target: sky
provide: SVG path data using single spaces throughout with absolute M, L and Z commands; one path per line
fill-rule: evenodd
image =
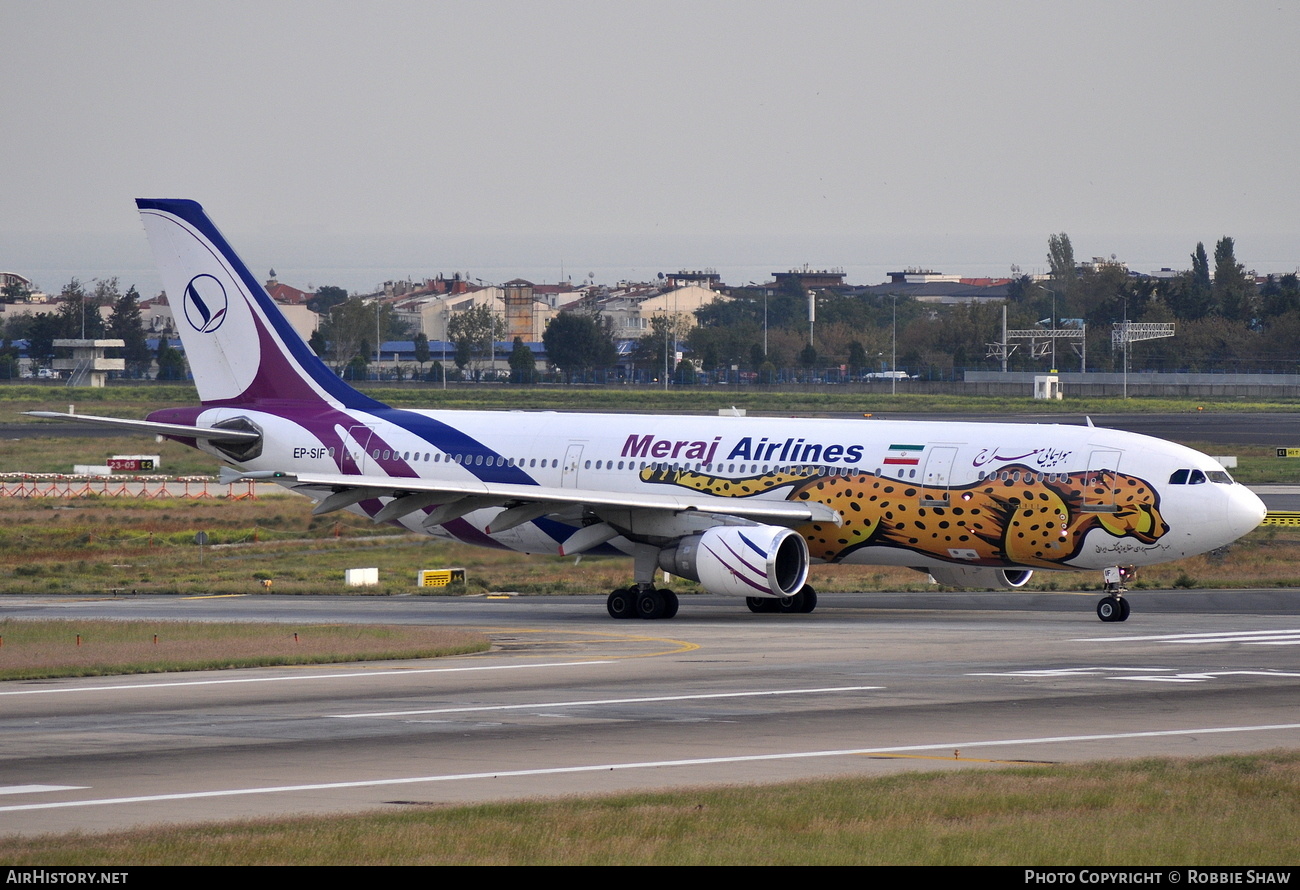
M 886 270 L 916 265 L 972 275 L 1044 270 L 1049 233 L 1068 232 L 1078 258 L 1114 254 L 1137 269 L 1186 268 L 1196 242 L 1234 236 L 1239 260 L 1264 274 L 1300 268 L 1299 101 L 1300 4 L 1289 2 L 800 2 L 498 2 L 377 2 L 0 0 L 0 104 L 5 116 L 0 197 L 0 269 L 31 275 L 48 291 L 70 278 L 119 274 L 145 291 L 158 285 L 133 202 L 136 196 L 198 199 L 258 275 L 274 266 L 287 284 L 359 287 L 389 278 L 459 272 L 491 281 L 644 278 L 680 268 L 716 267 L 732 285 L 797 266 L 845 268 L 851 283 L 878 284 Z

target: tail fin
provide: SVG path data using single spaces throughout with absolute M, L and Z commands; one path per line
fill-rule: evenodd
M 324 402 L 337 407 L 372 409 L 382 405 L 348 386 L 315 356 L 195 201 L 173 199 L 137 199 L 137 205 L 166 290 L 200 398 L 204 405 L 248 405 L 269 400 Z

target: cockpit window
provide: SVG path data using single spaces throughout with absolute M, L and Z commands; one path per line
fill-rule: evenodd
M 1178 469 L 1173 472 L 1169 480 L 1170 484 L 1202 484 L 1208 481 L 1219 484 L 1234 484 L 1232 477 L 1225 471 L 1221 470 L 1203 471 L 1196 469 Z

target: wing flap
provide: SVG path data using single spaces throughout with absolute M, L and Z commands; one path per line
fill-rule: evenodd
M 678 512 L 698 512 L 730 516 L 790 526 L 812 521 L 840 524 L 842 518 L 832 508 L 818 502 L 727 498 L 701 496 L 578 489 L 465 480 L 450 480 L 334 474 L 275 474 L 274 481 L 291 487 L 326 488 L 341 491 L 356 489 L 385 493 L 369 495 L 400 498 L 415 494 L 442 495 L 449 501 L 472 497 L 514 506 L 526 504 L 553 505 L 557 509 L 565 505 L 581 505 L 593 508 L 607 507 Z

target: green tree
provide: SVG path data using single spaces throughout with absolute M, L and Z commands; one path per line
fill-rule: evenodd
M 64 337 L 60 316 L 52 313 L 40 313 L 32 317 L 27 327 L 28 357 L 37 367 L 48 367 L 53 358 L 54 350 L 53 343 L 54 339 Z
M 76 339 L 89 338 L 102 338 L 105 332 L 103 320 L 98 311 L 98 304 L 95 297 L 87 293 L 78 279 L 74 278 L 64 288 L 60 295 L 59 322 L 59 337 Z M 103 294 L 111 293 L 116 298 L 116 279 L 112 279 L 108 282 L 100 282 L 96 292 Z
M 13 303 L 26 300 L 30 295 L 30 290 L 24 283 L 15 281 L 0 288 L 0 302 L 7 303 Z
M 697 381 L 697 370 L 693 362 L 688 359 L 683 359 L 677 366 L 674 372 L 674 382 L 680 385 L 694 385 Z
M 414 355 L 420 368 L 421 376 L 423 376 L 423 366 L 429 361 L 431 356 L 428 337 L 422 332 L 418 332 L 413 339 L 413 349 Z
M 156 360 L 158 367 L 157 379 L 164 380 L 185 380 L 187 375 L 185 358 L 180 351 L 171 347 L 167 338 L 163 337 L 159 339 L 156 355 Z
M 810 369 L 816 366 L 819 356 L 817 351 L 813 344 L 809 343 L 799 352 L 799 362 L 805 368 Z
M 20 368 L 19 351 L 7 337 L 0 348 L 0 379 L 11 380 L 20 377 Z
M 549 322 L 543 334 L 543 340 L 550 363 L 563 371 L 569 380 L 577 373 L 596 368 L 608 367 L 617 360 L 617 351 L 608 331 L 599 319 L 593 316 L 575 312 L 561 312 Z
M 1294 273 L 1288 273 L 1279 277 L 1269 275 L 1265 284 L 1260 293 L 1262 315 L 1267 319 L 1272 319 L 1300 309 L 1300 278 Z
M 1176 299 L 1171 301 L 1176 316 L 1181 320 L 1193 320 L 1203 318 L 1213 313 L 1214 309 L 1212 286 L 1208 259 L 1203 243 L 1199 241 L 1191 256 L 1192 268 L 1176 295 Z
M 340 370 L 359 354 L 363 354 L 368 364 L 372 356 L 370 345 L 375 342 L 377 332 L 380 341 L 390 337 L 393 320 L 392 307 L 373 300 L 369 301 L 355 295 L 333 306 L 322 322 L 320 329 L 325 340 L 329 345 L 330 358 L 336 370 Z
M 147 345 L 138 303 L 140 296 L 133 285 L 114 302 L 112 312 L 108 320 L 107 331 L 109 337 L 123 340 L 122 356 L 125 361 L 127 374 L 132 377 L 141 377 L 146 375 L 153 360 L 153 356 Z
M 536 365 L 534 356 L 531 349 L 526 345 L 520 337 L 513 338 L 512 350 L 509 359 L 509 364 L 511 371 L 511 382 L 517 384 L 530 384 L 535 382 L 535 373 Z
M 1217 242 L 1215 250 L 1215 271 L 1213 285 L 1214 303 L 1225 318 L 1249 324 L 1255 320 L 1256 306 L 1256 289 L 1253 279 L 1248 275 L 1243 265 L 1236 261 L 1234 240 L 1226 235 Z
M 316 291 L 314 296 L 308 299 L 306 305 L 312 311 L 322 316 L 326 315 L 336 306 L 341 304 L 349 299 L 348 293 L 345 289 L 335 286 L 322 286 Z
M 457 346 L 457 365 L 463 368 L 470 365 L 477 369 L 484 362 L 490 364 L 493 357 L 494 344 L 504 332 L 504 322 L 486 303 L 474 305 L 454 314 L 448 325 L 448 338 Z
M 847 363 L 850 367 L 850 372 L 855 375 L 859 374 L 869 362 L 867 354 L 861 342 L 854 340 L 849 345 L 847 359 Z
M 1072 244 L 1067 233 L 1063 233 L 1049 235 L 1049 245 L 1048 260 L 1051 277 L 1067 290 L 1072 286 L 1077 276 L 1076 264 Z

